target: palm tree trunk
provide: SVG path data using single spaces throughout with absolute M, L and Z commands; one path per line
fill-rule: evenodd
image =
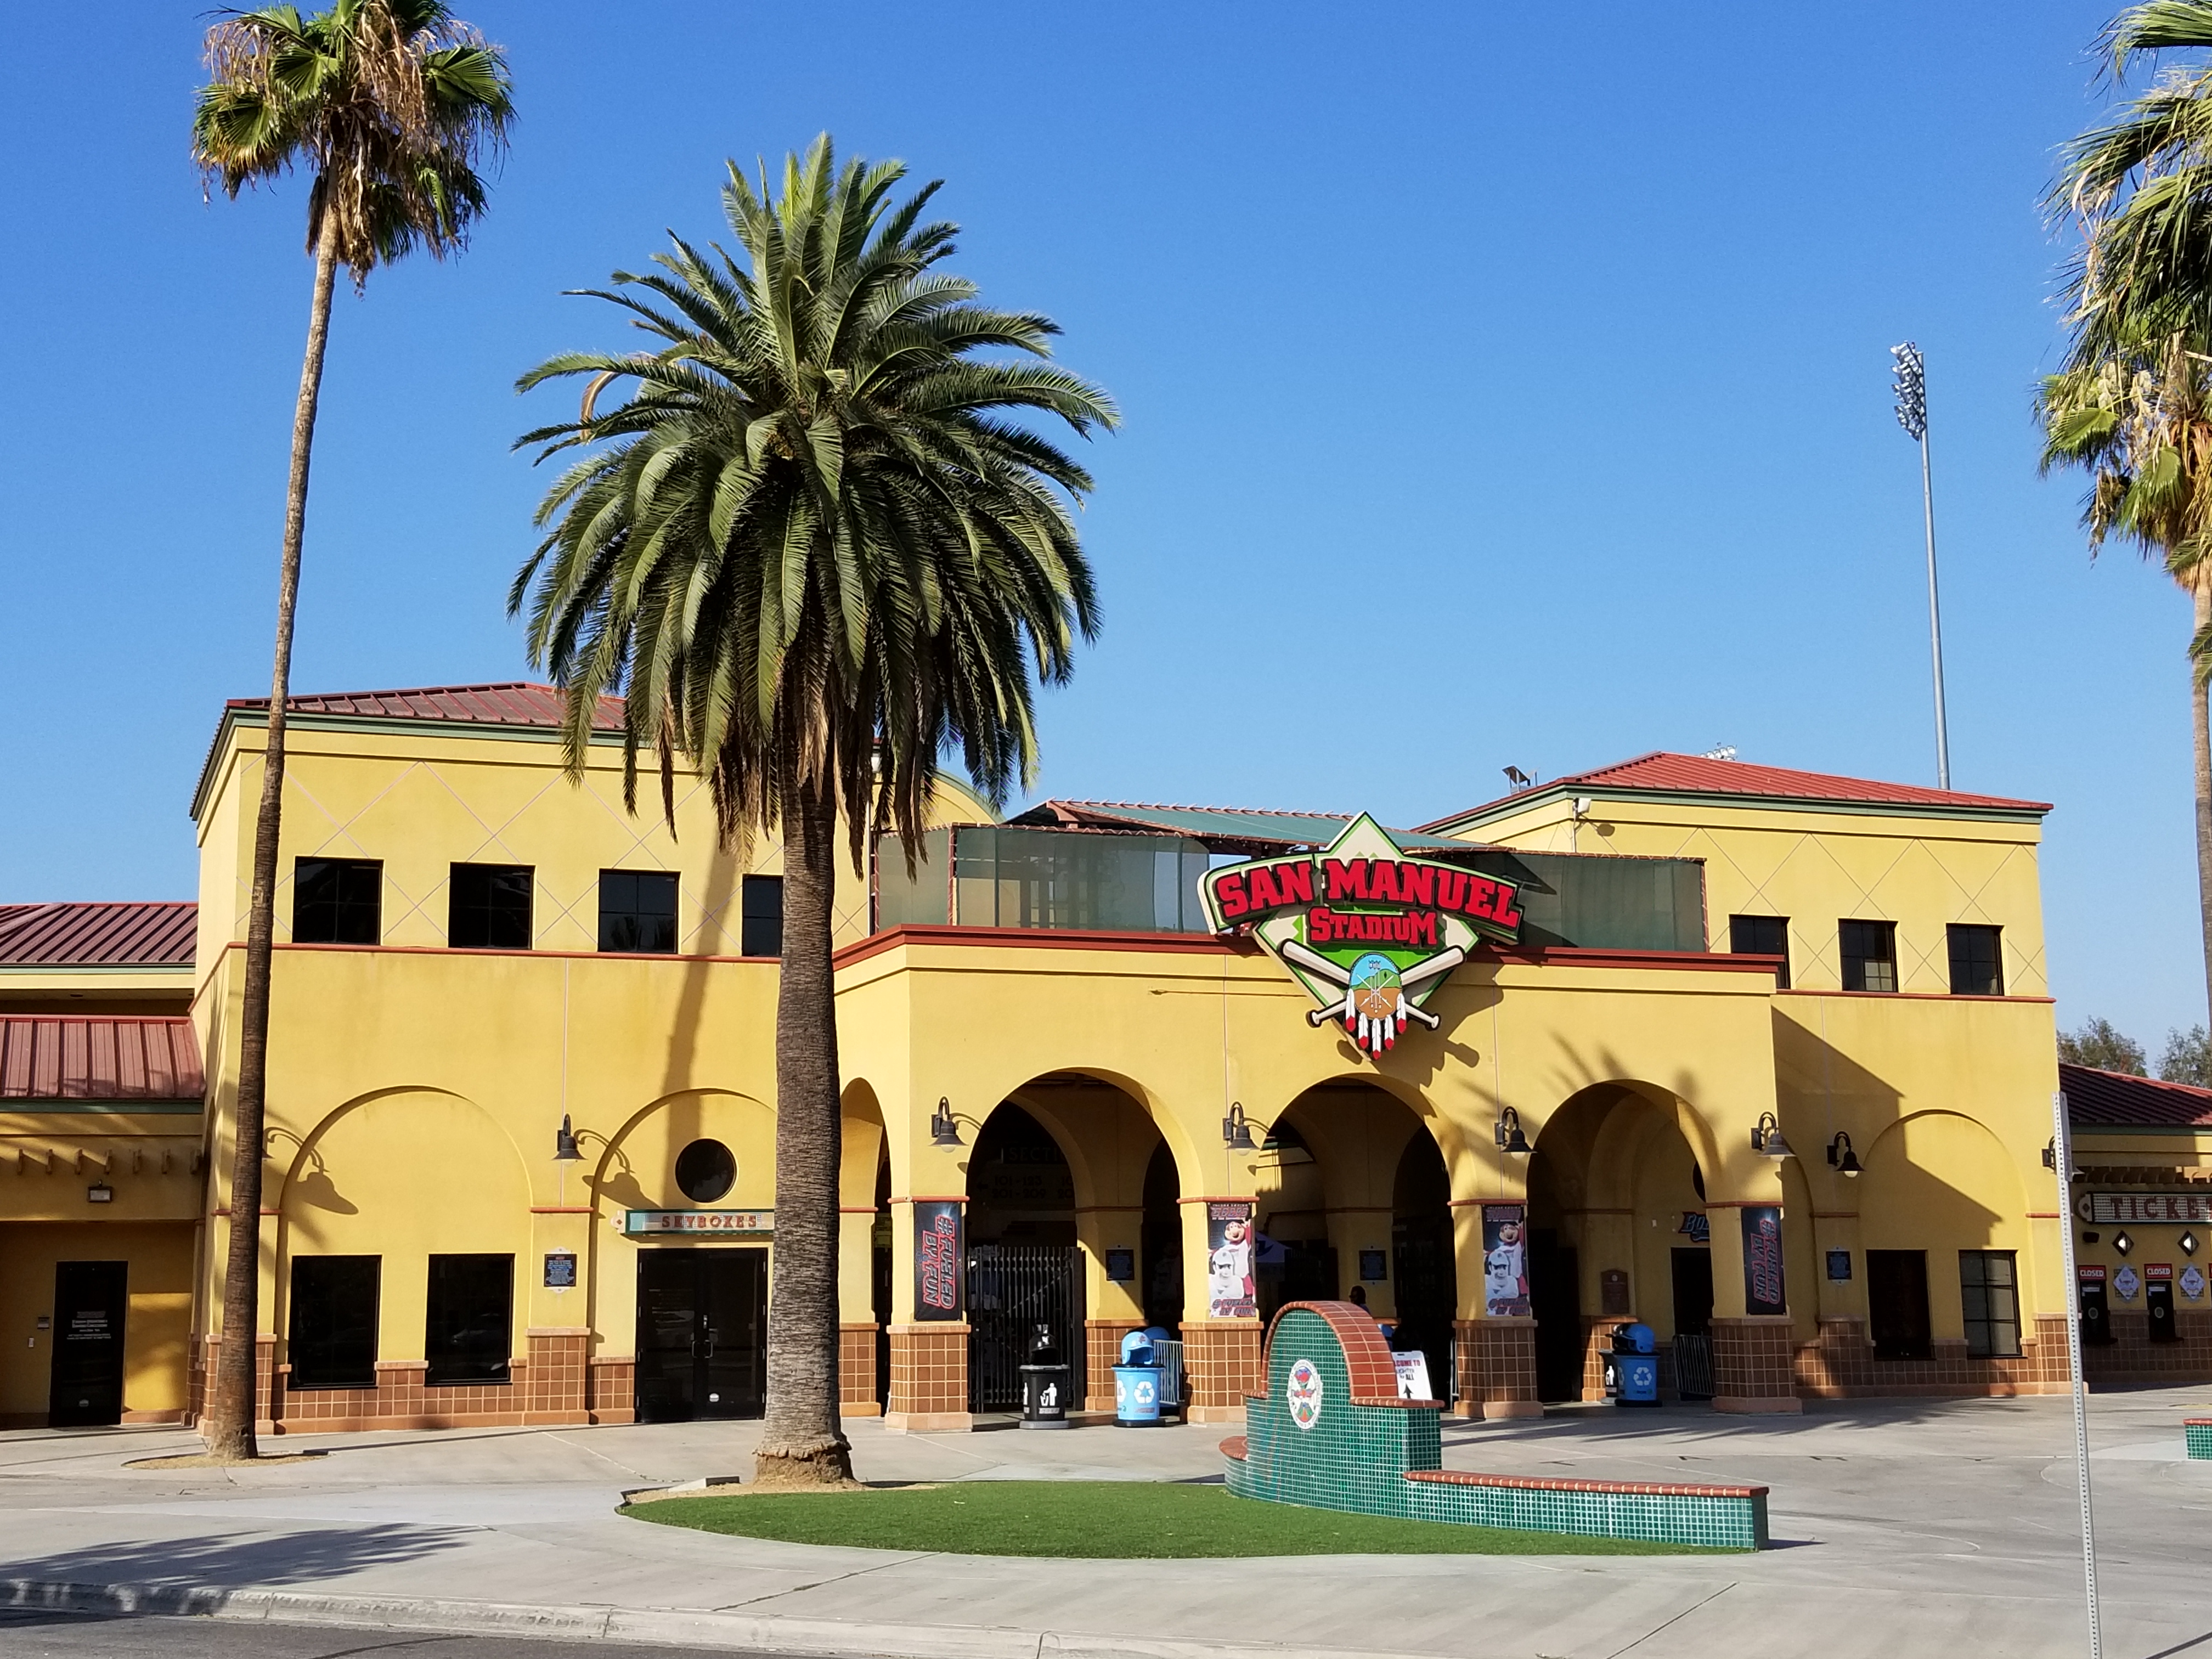
M 838 1223 L 841 1141 L 840 1086 L 831 960 L 831 902 L 835 875 L 836 820 L 826 788 L 788 781 L 783 794 L 783 928 L 776 1036 L 775 1229 L 767 1346 L 765 1419 L 756 1455 L 756 1483 L 774 1486 L 823 1486 L 851 1480 L 849 1443 L 841 1431 L 839 1408 Z
M 313 442 L 337 266 L 337 214 L 325 211 L 318 240 L 311 315 L 293 430 L 265 752 L 255 830 L 240 1023 L 240 1062 L 234 1114 L 234 1148 L 220 1342 L 212 1401 L 203 1429 L 211 1454 L 223 1459 L 248 1459 L 257 1455 L 255 1432 L 262 1172 L 274 904 L 285 763 L 285 716 Z
M 2195 808 L 2201 915 L 2209 1008 L 2212 1008 L 2212 715 L 2208 714 L 2208 690 L 2193 653 L 2190 665 L 2194 753 Z M 2192 584 L 2195 629 L 2193 642 L 2207 640 L 2206 629 L 2212 625 L 2212 572 L 2201 572 Z

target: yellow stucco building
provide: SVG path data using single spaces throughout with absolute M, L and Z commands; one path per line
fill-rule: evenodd
M 913 869 L 893 845 L 839 889 L 836 932 L 844 1128 L 842 1382 L 848 1412 L 941 1429 L 1006 1407 L 1040 1323 L 1081 1358 L 1086 1405 L 1109 1409 L 1117 1340 L 1141 1323 L 1179 1331 L 1194 1419 L 1238 1418 L 1267 1316 L 1285 1299 L 1358 1293 L 1462 1413 L 1510 1417 L 1601 1393 L 1601 1352 L 1624 1322 L 1652 1326 L 1669 1395 L 1779 1412 L 1817 1395 L 2042 1391 L 2063 1385 L 2060 1200 L 2045 1158 L 2057 1077 L 2036 866 L 2042 805 L 1657 754 L 1389 834 L 1346 817 L 1054 800 L 1006 823 L 951 787 Z M 551 690 L 517 684 L 299 699 L 292 714 L 270 1032 L 259 1395 L 270 1429 L 627 1420 L 757 1412 L 775 1216 L 773 1019 L 781 902 L 776 846 L 720 848 L 702 787 L 683 782 L 671 826 L 623 810 L 617 710 L 580 784 L 562 775 Z M 247 877 L 264 714 L 246 702 L 226 708 L 192 803 L 202 870 L 198 905 L 0 906 L 0 1415 L 16 1422 L 183 1419 L 197 1409 L 219 1326 Z M 2194 1099 L 2081 1126 L 2079 1203 L 2134 1217 L 2130 1260 L 2109 1259 L 2110 1223 L 2084 1261 L 2168 1282 L 2169 1329 L 2112 1285 L 2092 1376 L 2212 1375 L 2212 1331 L 2185 1207 L 2148 1201 L 2187 1191 L 2212 1119 Z M 1217 915 L 1224 884 L 1272 911 L 1258 927 Z

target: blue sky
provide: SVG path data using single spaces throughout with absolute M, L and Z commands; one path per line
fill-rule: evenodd
M 1911 336 L 1929 354 L 1956 787 L 2051 800 L 2044 884 L 2062 1022 L 2100 1012 L 2148 1041 L 2203 1014 L 2191 842 L 2185 602 L 2129 550 L 2087 558 L 2072 479 L 2038 480 L 2029 393 L 2057 353 L 2051 241 L 2035 211 L 2053 149 L 2100 106 L 2086 50 L 2106 11 L 2082 5 L 1640 6 L 1506 7 L 754 5 L 475 0 L 460 9 L 510 52 L 523 118 L 476 246 L 458 263 L 397 267 L 338 301 L 315 470 L 295 687 L 313 691 L 516 678 L 528 672 L 502 604 L 542 479 L 507 444 L 566 394 L 513 395 L 515 374 L 554 350 L 620 341 L 611 312 L 561 293 L 647 258 L 668 230 L 714 236 L 722 158 L 777 155 L 827 127 L 848 151 L 904 157 L 967 229 L 958 264 L 1000 302 L 1047 310 L 1065 325 L 1064 358 L 1117 395 L 1127 425 L 1091 453 L 1101 485 L 1084 523 L 1105 598 L 1104 637 L 1045 708 L 1042 793 L 1370 811 L 1402 823 L 1492 798 L 1509 763 L 1548 777 L 1654 750 L 1735 744 L 1746 760 L 1933 782 L 1916 457 L 1889 412 L 1887 346 Z M 102 119 L 89 125 L 68 8 L 26 12 L 3 65 L 1 282 L 12 373 L 0 420 L 10 508 L 0 530 L 19 743 L 0 827 L 0 899 L 189 896 L 195 855 L 185 803 L 223 698 L 264 690 L 288 428 L 307 299 L 300 186 L 204 206 L 185 143 L 202 21 L 192 9 L 140 3 L 101 52 Z

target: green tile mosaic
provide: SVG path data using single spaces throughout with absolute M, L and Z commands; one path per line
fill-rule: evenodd
M 2212 1459 L 2212 1419 L 2187 1420 L 2184 1425 L 2187 1455 L 2191 1459 Z
M 1437 1406 L 1398 1404 L 1389 1355 L 1367 1315 L 1349 1304 L 1300 1304 L 1284 1310 L 1269 1336 L 1263 1395 L 1249 1399 L 1242 1458 L 1224 1452 L 1226 1486 L 1236 1495 L 1271 1501 L 1431 1521 L 1750 1550 L 1768 1545 L 1765 1488 L 1719 1488 L 1544 1480 L 1441 1473 L 1441 1414 Z M 2191 1455 L 2212 1455 L 2212 1440 L 2200 1454 L 2191 1425 Z

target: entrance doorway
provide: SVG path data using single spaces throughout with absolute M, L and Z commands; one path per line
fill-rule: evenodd
M 52 1427 L 118 1425 L 123 1411 L 124 1352 L 127 1298 L 127 1263 L 121 1261 L 64 1261 L 57 1264 L 48 1421 Z
M 1453 1385 L 1451 1369 L 1452 1342 L 1458 1304 L 1449 1178 L 1440 1151 L 1432 1137 L 1425 1129 L 1413 1134 L 1400 1160 L 1394 1186 L 1393 1244 L 1397 1328 L 1392 1346 L 1401 1352 L 1419 1350 L 1425 1354 L 1432 1392 L 1447 1398 Z
M 1671 1273 L 1674 1334 L 1672 1345 L 1678 1393 L 1684 1401 L 1712 1399 L 1715 1390 L 1710 1333 L 1713 1294 L 1711 1257 L 1709 1247 L 1675 1247 L 1671 1249 Z
M 1884 1359 L 1928 1359 L 1932 1354 L 1925 1252 L 1914 1250 L 1868 1250 L 1867 1260 L 1870 1336 L 1875 1357 Z
M 1078 1378 L 1085 1376 L 1082 1255 L 1076 1243 L 1073 1174 L 1057 1142 L 1028 1110 L 1007 1102 L 994 1110 L 978 1133 L 969 1170 L 969 1247 L 966 1264 L 969 1337 L 969 1411 L 981 1413 L 1015 1410 L 1021 1405 L 1020 1370 L 1037 1345 L 1041 1328 Z
M 639 1253 L 636 1406 L 638 1421 L 659 1422 L 760 1416 L 763 1408 L 768 1250 L 755 1247 L 710 1247 L 641 1249 Z
M 1533 1226 L 1528 1237 L 1528 1270 L 1532 1312 L 1534 1318 L 1538 1395 L 1545 1402 L 1576 1401 L 1582 1398 L 1584 1365 L 1584 1335 L 1579 1296 L 1579 1267 L 1577 1249 L 1562 1242 L 1559 1229 Z

